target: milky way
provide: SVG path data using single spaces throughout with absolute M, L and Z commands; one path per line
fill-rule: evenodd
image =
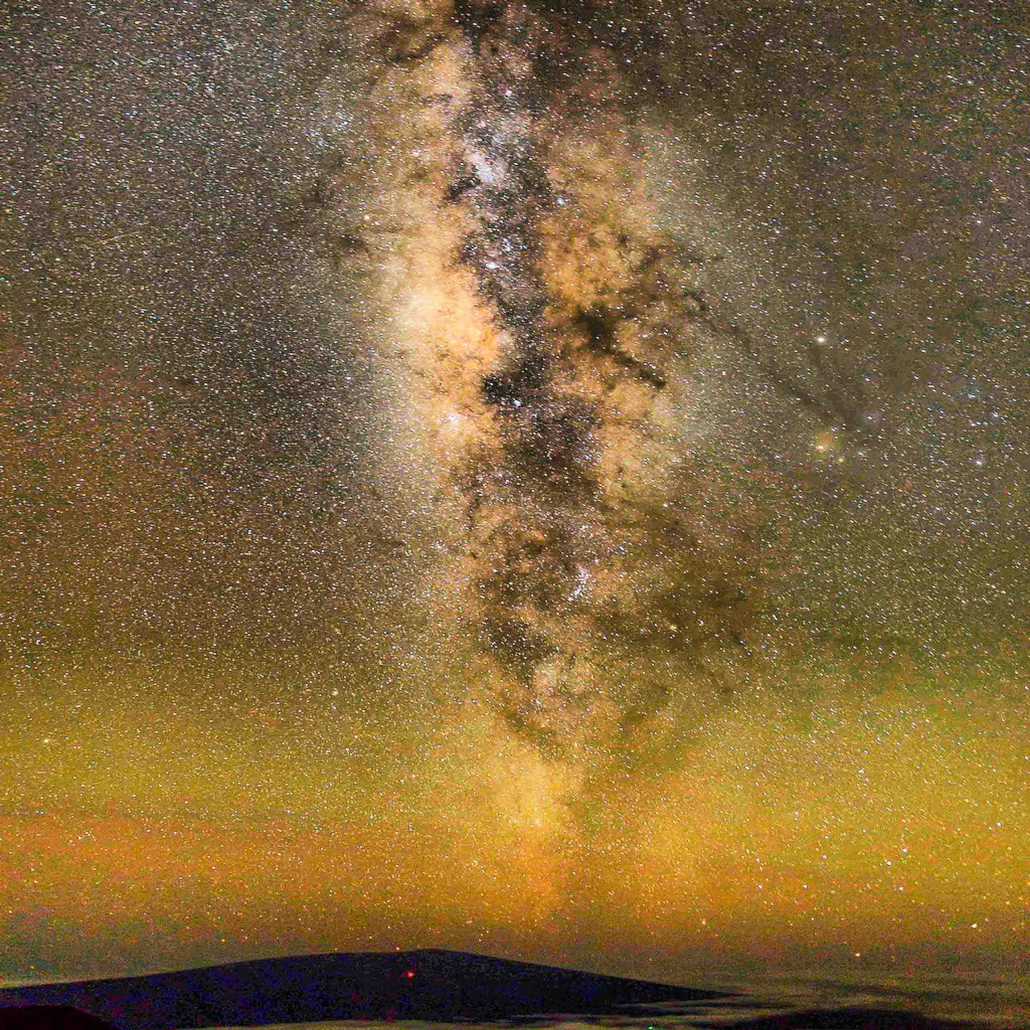
M 428 455 L 438 489 L 452 499 L 460 532 L 439 575 L 450 584 L 456 621 L 471 630 L 488 662 L 491 699 L 512 727 L 555 751 L 617 726 L 629 710 L 641 718 L 656 703 L 651 691 L 613 688 L 601 665 L 619 651 L 667 653 L 696 681 L 733 693 L 709 660 L 714 650 L 750 654 L 746 637 L 760 592 L 758 494 L 784 490 L 787 477 L 759 458 L 730 482 L 707 468 L 696 417 L 706 351 L 737 351 L 758 381 L 780 396 L 784 417 L 835 438 L 862 431 L 862 391 L 847 380 L 820 384 L 826 395 L 793 380 L 709 288 L 710 268 L 726 258 L 716 243 L 699 248 L 688 234 L 657 231 L 647 124 L 624 98 L 633 89 L 611 52 L 574 29 L 558 12 L 473 5 L 386 34 L 393 48 L 384 88 L 405 98 L 388 124 L 410 154 L 379 200 L 385 211 L 408 211 L 400 243 L 364 233 L 348 259 L 374 264 L 373 248 L 408 249 L 386 308 L 404 312 L 414 404 L 425 415 Z
M 441 945 L 679 980 L 745 967 L 1014 968 L 1025 949 L 1030 811 L 1027 633 L 1028 253 L 1026 14 L 1000 2 L 982 15 L 944 6 L 783 5 L 431 2 L 107 6 L 70 2 L 6 11 L 0 317 L 0 839 L 0 972 L 9 977 L 120 971 L 295 952 Z

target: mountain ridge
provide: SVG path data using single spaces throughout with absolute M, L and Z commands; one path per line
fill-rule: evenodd
M 342 952 L 254 959 L 163 973 L 0 989 L 0 1008 L 29 1005 L 70 1005 L 112 1023 L 121 1030 L 164 1030 L 223 1025 L 245 1026 L 338 1019 L 416 1019 L 433 1021 L 510 1018 L 548 1012 L 599 1014 L 618 1011 L 622 1006 L 672 1001 L 694 1001 L 722 996 L 715 992 L 444 949 L 420 949 L 401 952 Z

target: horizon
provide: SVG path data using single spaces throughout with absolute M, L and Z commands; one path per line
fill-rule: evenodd
M 837 1014 L 844 1025 L 856 1025 L 874 1012 L 907 1026 L 1015 1028 L 1030 1024 L 1030 979 L 999 976 L 848 976 L 831 980 L 824 969 L 809 979 L 791 975 L 750 975 L 739 981 L 694 983 L 686 989 L 652 980 L 600 983 L 590 975 L 554 967 L 441 949 L 307 956 L 289 956 L 135 978 L 27 985 L 1 1001 L 15 1005 L 69 1006 L 128 1027 L 148 1027 L 156 1020 L 168 1025 L 329 1025 L 323 1022 L 359 1019 L 373 1026 L 414 1019 L 430 1023 L 479 1020 L 480 1025 L 496 1026 L 499 1019 L 545 1019 L 557 1026 L 580 1013 L 591 1026 L 600 1015 L 617 1016 L 628 1026 L 650 1027 L 655 1017 L 673 1027 L 711 1026 L 712 1017 L 735 1019 L 729 1026 L 759 1029 L 770 1016 L 797 1021 L 804 1013 Z
M 398 947 L 363 950 L 345 949 L 329 952 L 289 953 L 270 953 L 218 962 L 206 962 L 195 965 L 143 968 L 130 971 L 96 971 L 63 975 L 58 978 L 9 978 L 0 971 L 0 990 L 13 987 L 137 978 L 283 959 L 354 954 L 415 954 L 428 951 L 469 955 L 651 982 L 681 987 L 758 986 L 765 982 L 787 981 L 797 983 L 885 984 L 907 982 L 923 984 L 942 982 L 958 986 L 970 982 L 981 984 L 989 982 L 1030 989 L 1030 971 L 1026 967 L 987 965 L 980 967 L 960 963 L 923 968 L 914 958 L 908 963 L 855 961 L 835 967 L 819 965 L 761 968 L 758 963 L 739 963 L 692 974 L 686 966 L 682 976 L 671 972 L 664 977 L 629 967 L 618 973 L 600 965 L 576 965 L 516 955 L 442 947 Z

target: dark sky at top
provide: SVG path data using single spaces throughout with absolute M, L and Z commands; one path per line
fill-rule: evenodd
M 618 972 L 679 977 L 746 963 L 1018 964 L 1030 900 L 1029 558 L 1030 26 L 1020 4 L 618 3 L 84 3 L 7 4 L 0 18 L 0 506 L 0 974 L 11 977 L 124 971 L 301 951 L 450 945 Z

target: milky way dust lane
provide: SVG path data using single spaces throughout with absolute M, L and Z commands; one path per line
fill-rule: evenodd
M 612 52 L 579 37 L 570 19 L 519 5 L 464 5 L 454 14 L 405 24 L 391 36 L 392 54 L 377 86 L 390 145 L 384 148 L 378 194 L 340 260 L 370 268 L 405 361 L 399 403 L 420 424 L 427 482 L 449 508 L 452 531 L 432 596 L 477 641 L 486 696 L 513 729 L 560 753 L 613 731 L 628 710 L 651 703 L 630 684 L 613 688 L 604 663 L 646 650 L 716 693 L 730 689 L 710 658 L 747 656 L 750 617 L 755 601 L 759 493 L 781 489 L 777 474 L 756 464 L 747 477 L 719 478 L 691 446 L 705 431 L 697 425 L 698 357 L 717 347 L 739 350 L 802 417 L 847 431 L 853 418 L 778 373 L 705 285 L 723 255 L 656 229 L 656 200 L 643 154 L 648 130 L 619 98 L 633 92 Z

